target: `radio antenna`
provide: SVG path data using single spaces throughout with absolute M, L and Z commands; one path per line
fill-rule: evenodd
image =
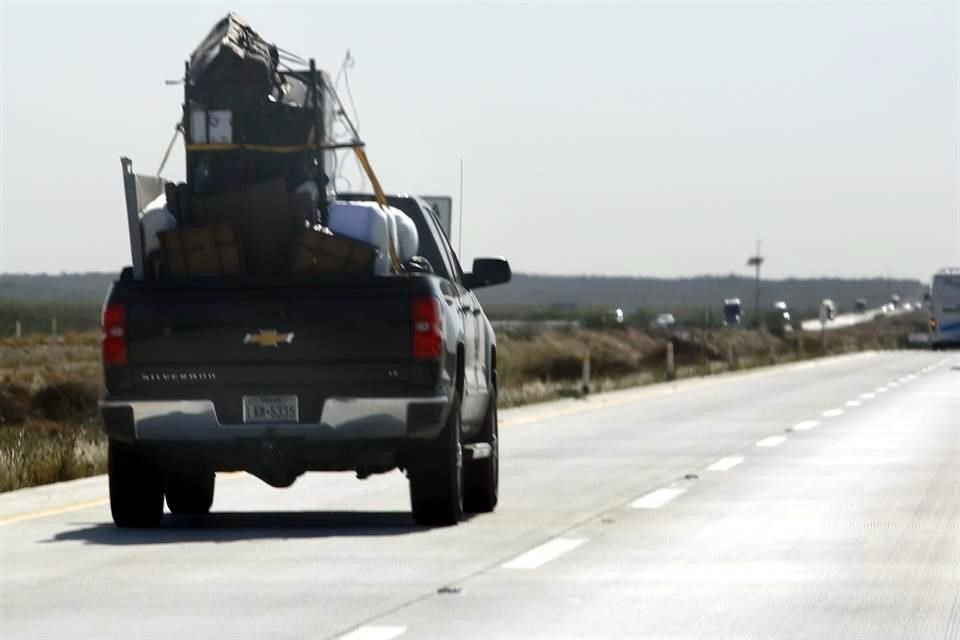
M 463 224 L 463 160 L 461 156 L 460 161 L 459 186 L 459 203 L 458 207 L 459 211 L 458 238 L 458 255 L 462 260 L 462 246 Z

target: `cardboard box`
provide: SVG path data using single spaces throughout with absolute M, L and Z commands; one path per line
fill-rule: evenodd
M 287 193 L 284 179 L 278 179 L 246 186 L 243 191 L 207 196 L 193 196 L 192 207 L 194 219 L 201 224 L 234 224 L 239 226 L 243 240 L 246 264 L 250 272 L 259 275 L 287 273 L 290 252 L 307 221 L 315 217 L 311 197 L 304 193 Z

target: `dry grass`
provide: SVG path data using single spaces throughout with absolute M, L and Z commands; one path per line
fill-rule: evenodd
M 94 475 L 106 472 L 106 441 L 98 423 L 69 424 L 42 420 L 31 419 L 18 426 L 0 428 L 0 492 Z
M 106 465 L 106 439 L 102 432 L 96 406 L 100 393 L 99 336 L 95 334 L 68 334 L 62 337 L 30 336 L 20 339 L 0 338 L 0 492 L 81 477 L 104 472 Z

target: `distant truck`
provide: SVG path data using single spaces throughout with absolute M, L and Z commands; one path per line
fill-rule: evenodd
M 777 301 L 773 303 L 773 310 L 777 313 L 779 313 L 781 318 L 785 324 L 789 324 L 791 320 L 788 304 L 784 301 Z
M 724 327 L 738 327 L 741 325 L 743 312 L 741 300 L 737 298 L 724 299 L 723 308 L 723 323 Z
M 858 298 L 855 302 L 855 311 L 858 313 L 865 313 L 867 310 L 867 300 L 864 298 Z
M 929 323 L 930 329 L 930 343 L 933 349 L 938 349 L 960 346 L 960 268 L 943 268 L 935 274 L 933 278 L 930 295 Z

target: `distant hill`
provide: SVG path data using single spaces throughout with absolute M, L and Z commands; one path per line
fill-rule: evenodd
M 588 276 L 551 276 L 514 274 L 513 281 L 506 285 L 481 290 L 477 293 L 485 305 L 514 306 L 619 307 L 629 311 L 640 308 L 656 311 L 696 307 L 718 307 L 724 297 L 740 297 L 748 309 L 753 306 L 754 282 L 751 278 L 735 276 L 708 276 L 672 279 Z M 858 297 L 866 298 L 871 306 L 880 305 L 894 292 L 905 298 L 921 298 L 924 285 L 916 280 L 856 279 L 817 279 L 761 280 L 761 302 L 766 308 L 775 300 L 785 300 L 794 309 L 814 309 L 823 298 L 831 298 L 842 308 L 851 308 Z M 55 302 L 61 304 L 99 305 L 116 273 L 84 273 L 55 275 L 0 275 L 0 303 L 20 303 Z
M 79 304 L 102 303 L 109 284 L 119 275 L 115 273 L 92 273 L 84 273 L 55 275 L 11 274 L 0 274 L 0 302 L 17 302 L 22 303 L 41 302 L 77 303 Z

